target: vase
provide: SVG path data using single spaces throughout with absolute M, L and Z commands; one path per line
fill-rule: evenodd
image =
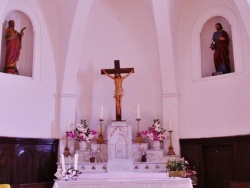
M 186 177 L 186 173 L 183 169 L 182 171 L 169 171 L 169 177 Z
M 160 149 L 160 141 L 153 141 L 153 149 L 158 150 Z
M 146 162 L 147 160 L 147 156 L 146 155 L 142 155 L 141 158 L 141 162 Z
M 86 141 L 80 141 L 79 144 L 80 150 L 87 150 L 87 148 L 88 146 Z
M 90 157 L 90 163 L 94 163 L 95 161 L 95 157 Z

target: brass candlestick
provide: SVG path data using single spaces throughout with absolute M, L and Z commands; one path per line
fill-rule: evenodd
M 170 130 L 167 132 L 169 132 L 170 146 L 169 146 L 167 155 L 175 155 L 175 153 L 172 146 L 172 132 L 174 131 Z
M 99 119 L 100 123 L 100 131 L 99 135 L 97 139 L 97 143 L 100 144 L 104 144 L 104 141 L 102 131 L 102 121 L 105 121 L 103 119 Z
M 138 131 L 136 139 L 136 142 L 139 143 L 143 143 L 144 142 L 140 132 L 139 123 L 139 121 L 142 119 L 138 118 L 137 117 L 136 121 L 137 119 Z
M 68 145 L 68 133 L 70 132 L 66 131 L 66 136 L 65 141 L 66 139 L 66 145 L 64 151 L 63 155 L 64 153 L 64 156 L 69 157 L 67 156 L 71 156 Z

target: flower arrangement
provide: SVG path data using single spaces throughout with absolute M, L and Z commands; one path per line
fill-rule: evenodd
M 82 173 L 83 172 L 81 172 L 78 170 L 74 170 L 73 167 L 70 167 L 70 168 L 65 171 L 64 171 L 61 169 L 57 169 L 57 171 L 54 175 L 59 179 L 64 179 L 65 181 L 72 180 L 76 181 L 78 176 Z
M 184 158 L 179 159 L 173 158 L 175 159 L 170 159 L 167 161 L 166 168 L 170 170 L 171 171 L 186 171 L 188 169 L 189 165 L 188 161 L 184 160 Z
M 146 131 L 142 131 L 141 134 L 145 136 L 154 141 L 160 141 L 162 143 L 163 141 L 167 136 L 165 132 L 167 131 L 161 126 L 160 121 L 159 119 L 155 119 L 153 125 L 149 127 L 148 128 Z
M 70 137 L 78 141 L 85 141 L 89 142 L 92 138 L 93 139 L 96 133 L 96 131 L 89 128 L 87 124 L 86 120 L 81 120 L 81 123 L 76 124 L 75 129 L 72 131 L 67 131 L 66 133 L 66 137 Z

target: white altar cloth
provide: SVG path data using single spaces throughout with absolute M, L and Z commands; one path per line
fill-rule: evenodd
M 166 173 L 115 173 L 117 174 L 109 173 L 101 173 L 99 174 L 81 174 L 77 181 L 73 181 L 55 180 L 53 188 L 193 188 L 190 178 L 171 178 L 167 177 Z

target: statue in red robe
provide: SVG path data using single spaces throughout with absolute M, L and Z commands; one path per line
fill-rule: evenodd
M 3 72 L 11 74 L 19 74 L 19 73 L 16 66 L 19 59 L 21 46 L 21 41 L 23 34 L 24 36 L 24 30 L 27 28 L 25 27 L 19 32 L 17 32 L 14 28 L 15 24 L 14 20 L 10 20 L 8 23 L 8 27 L 5 33 L 6 44 L 7 48 L 5 60 L 4 70 Z

